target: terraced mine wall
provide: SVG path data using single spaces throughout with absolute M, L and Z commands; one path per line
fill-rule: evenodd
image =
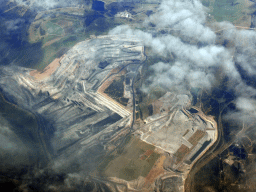
M 0 68 L 0 85 L 1 91 L 7 100 L 33 113 L 38 121 L 38 128 L 37 132 L 41 140 L 45 150 L 55 168 L 72 172 L 86 169 L 88 172 L 94 168 L 106 151 L 110 142 L 114 137 L 115 145 L 118 145 L 118 136 L 129 132 L 132 119 L 132 112 L 119 104 L 99 93 L 97 91 L 101 84 L 106 80 L 113 69 L 117 68 L 121 70 L 126 69 L 130 73 L 136 75 L 135 71 L 130 71 L 136 67 L 127 68 L 127 66 L 136 65 L 143 63 L 145 59 L 144 48 L 140 41 L 131 36 L 101 36 L 78 43 L 61 58 L 57 62 L 58 66 L 53 68 L 49 74 L 41 74 L 48 71 L 38 72 L 31 72 L 32 69 L 17 67 L 4 67 Z M 108 65 L 101 66 L 103 62 Z M 36 77 L 40 74 L 40 78 Z

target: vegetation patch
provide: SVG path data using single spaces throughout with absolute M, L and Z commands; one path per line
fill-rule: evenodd
M 213 15 L 214 19 L 219 22 L 224 21 L 229 21 L 233 23 L 236 23 L 241 20 L 250 20 L 250 18 L 248 15 L 248 13 L 252 11 L 250 11 L 250 6 L 251 4 L 246 0 L 203 0 L 202 2 L 204 6 L 208 7 L 210 10 L 209 14 Z
M 47 33 L 50 35 L 55 35 L 59 36 L 63 35 L 64 31 L 63 28 L 62 28 L 58 25 L 53 23 L 50 21 L 48 21 L 45 25 L 45 26 L 47 29 Z
M 120 100 L 118 99 L 123 97 L 124 89 L 124 83 L 123 85 L 124 80 L 124 76 L 120 76 L 122 77 L 119 77 L 113 80 L 113 81 L 107 89 L 105 89 L 104 93 L 108 94 L 110 97 L 117 101 L 118 101 Z

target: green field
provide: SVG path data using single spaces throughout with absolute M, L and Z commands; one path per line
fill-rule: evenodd
M 249 8 L 249 4 L 247 0 L 202 0 L 202 4 L 210 9 L 209 13 L 213 16 L 215 20 L 219 22 L 224 21 L 236 22 L 236 21 L 245 18 L 243 17 L 248 17 L 247 14 L 252 11 Z
M 55 24 L 50 21 L 48 21 L 45 25 L 45 26 L 47 29 L 48 34 L 52 35 L 56 35 L 59 36 L 63 35 L 64 31 L 59 25 Z
M 54 60 L 57 56 L 57 52 L 62 48 L 71 48 L 77 43 L 84 40 L 89 37 L 87 35 L 81 36 L 69 35 L 71 36 L 66 36 L 60 39 L 59 41 L 55 42 L 52 44 L 43 48 L 43 50 L 44 56 L 42 60 L 36 67 L 36 69 L 41 70 L 43 69 Z
M 57 57 L 58 53 L 61 49 L 68 49 L 72 48 L 75 44 L 88 38 L 92 35 L 106 35 L 113 28 L 118 25 L 126 24 L 130 24 L 134 23 L 134 20 L 128 20 L 124 18 L 118 18 L 112 17 L 107 14 L 98 15 L 98 13 L 91 11 L 87 11 L 83 18 L 75 16 L 65 15 L 60 15 L 56 17 L 45 20 L 43 19 L 35 24 L 30 31 L 30 44 L 37 44 L 37 50 L 22 50 L 22 56 L 15 56 L 17 63 L 21 66 L 42 70 L 49 64 Z M 89 21 L 86 25 L 86 18 L 92 19 L 92 21 Z M 38 47 L 39 45 L 42 47 Z M 123 104 L 125 105 L 125 101 Z
M 152 168 L 155 162 L 160 156 L 160 155 L 154 152 L 149 156 L 145 158 L 141 159 L 143 155 L 147 150 L 151 150 L 153 151 L 155 147 L 144 142 L 139 139 L 134 137 L 135 136 L 131 136 L 130 140 L 128 142 L 125 146 L 123 151 L 119 154 L 113 155 L 113 154 L 107 157 L 100 167 L 101 171 L 104 176 L 113 177 L 117 177 L 128 181 L 136 179 L 140 176 L 146 177 L 149 172 Z
M 41 40 L 41 46 L 42 46 L 41 50 L 42 56 L 40 59 L 40 61 L 28 63 L 24 62 L 26 63 L 22 66 L 28 66 L 35 69 L 42 70 L 56 58 L 57 54 L 60 49 L 65 48 L 69 49 L 73 47 L 77 43 L 86 39 L 90 37 L 91 34 L 100 35 L 107 34 L 110 29 L 118 24 L 120 24 L 119 21 L 113 21 L 109 18 L 98 18 L 91 24 L 87 27 L 83 26 L 81 19 L 74 17 L 66 16 L 62 15 L 58 17 L 50 20 L 49 20 L 42 24 L 42 28 L 47 32 Z M 63 28 L 58 24 L 62 22 L 72 22 L 72 26 L 67 26 Z M 35 35 L 39 34 L 37 30 Z

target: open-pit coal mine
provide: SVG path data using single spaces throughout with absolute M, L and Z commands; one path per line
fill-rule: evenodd
M 41 158 L 37 160 L 41 167 L 50 167 L 57 172 L 60 171 L 64 173 L 74 173 L 78 171 L 85 170 L 85 175 L 88 175 L 97 169 L 97 164 L 102 160 L 101 157 L 109 151 L 109 146 L 118 146 L 121 142 L 123 137 L 130 132 L 132 121 L 133 121 L 131 108 L 123 106 L 110 97 L 101 90 L 108 86 L 115 77 L 124 71 L 131 76 L 137 75 L 135 69 L 145 61 L 144 48 L 141 43 L 131 36 L 119 35 L 121 36 L 100 36 L 96 38 L 92 38 L 77 44 L 70 50 L 60 58 L 55 60 L 42 71 L 38 71 L 27 68 L 12 66 L 4 66 L 0 68 L 0 87 L 6 103 L 13 103 L 29 113 L 37 123 L 36 130 L 29 135 L 24 133 L 29 128 L 24 127 L 22 131 L 24 140 L 37 139 L 38 151 L 40 147 Z

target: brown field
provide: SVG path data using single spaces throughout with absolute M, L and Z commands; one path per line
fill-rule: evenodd
M 149 157 L 153 152 L 153 150 L 147 150 L 141 157 L 140 159 L 143 160 Z
M 155 114 L 159 114 L 160 112 L 160 110 L 163 104 L 163 102 L 159 100 L 156 100 L 156 101 L 152 103 L 153 107 L 153 116 Z
M 145 185 L 147 185 L 153 183 L 157 177 L 164 173 L 163 165 L 164 161 L 166 158 L 166 156 L 161 156 L 155 163 L 153 167 L 145 178 Z
M 197 145 L 197 144 L 200 140 L 201 139 L 206 135 L 206 132 L 199 130 L 197 130 L 188 140 L 193 146 Z
M 40 40 L 41 38 L 41 36 L 39 30 L 34 27 L 36 26 L 32 24 L 29 28 L 28 32 L 29 34 L 29 41 L 32 43 L 34 43 Z
M 30 72 L 30 74 L 33 78 L 34 76 L 34 79 L 38 80 L 42 80 L 52 75 L 57 69 L 60 65 L 60 60 L 63 58 L 61 57 L 62 58 L 57 58 L 51 63 L 41 72 L 37 70 L 34 70 Z
M 190 151 L 190 150 L 186 145 L 182 144 L 180 148 L 178 149 L 174 155 L 177 159 L 175 164 L 177 164 L 181 162 Z
M 109 161 L 108 162 L 106 157 L 106 162 L 103 162 L 104 167 L 103 165 L 100 169 L 100 170 L 103 174 L 104 175 L 108 177 L 117 177 L 121 179 L 123 179 L 127 181 L 131 181 L 139 178 L 140 176 L 145 177 L 149 174 L 150 170 L 152 170 L 153 166 L 158 167 L 155 162 L 156 162 L 160 155 L 158 153 L 154 152 L 155 147 L 146 143 L 135 137 L 131 137 L 131 138 L 126 145 L 123 150 L 121 154 L 115 156 Z M 148 158 L 144 159 L 145 160 L 140 159 L 141 156 L 145 154 L 145 153 L 149 155 Z M 150 156 L 149 153 L 151 151 L 153 152 Z
M 64 37 L 58 37 L 45 43 L 42 47 L 43 48 L 52 44 L 62 39 Z
M 190 148 L 189 149 L 186 145 L 182 144 L 179 149 L 175 152 L 174 156 L 177 158 L 175 163 L 176 165 L 183 161 L 186 156 L 191 152 L 198 143 L 206 134 L 206 132 L 199 130 L 197 130 L 188 140 L 193 146 Z

